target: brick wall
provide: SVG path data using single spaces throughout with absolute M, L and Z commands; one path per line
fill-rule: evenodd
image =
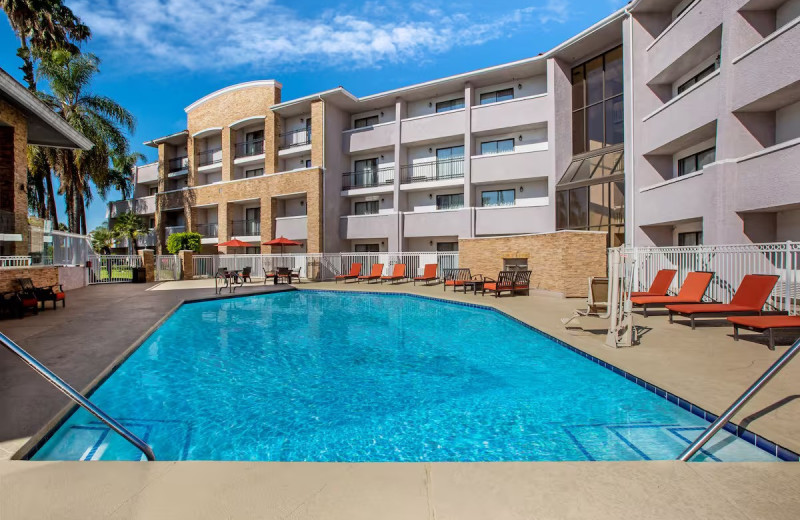
M 59 283 L 58 267 L 52 266 L 44 267 L 14 268 L 6 268 L 0 269 L 0 292 L 14 291 L 19 290 L 19 285 L 14 281 L 18 278 L 31 278 L 35 286 L 40 287 L 52 285 Z
M 16 233 L 22 235 L 22 241 L 13 243 L 3 254 L 16 255 L 28 255 L 27 194 L 27 121 L 22 113 L 4 101 L 0 99 L 0 210 L 7 211 L 13 214 L 14 231 L 5 230 L 6 233 Z
M 503 268 L 503 259 L 508 258 L 526 258 L 531 272 L 531 288 L 555 292 L 567 297 L 585 297 L 587 293 L 587 277 L 592 276 L 606 276 L 607 253 L 605 232 L 562 231 L 561 232 L 503 237 L 459 239 L 459 266 L 471 269 L 473 273 L 495 278 Z

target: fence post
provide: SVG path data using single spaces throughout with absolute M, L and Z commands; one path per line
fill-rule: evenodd
M 181 250 L 178 254 L 180 265 L 181 272 L 180 279 L 183 280 L 190 280 L 194 278 L 194 273 L 193 256 L 194 252 L 191 250 Z
M 155 264 L 154 251 L 151 249 L 143 249 L 139 251 L 139 255 L 142 260 L 142 266 L 145 268 L 146 282 L 155 282 Z

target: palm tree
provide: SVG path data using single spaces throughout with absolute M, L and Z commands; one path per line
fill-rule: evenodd
M 95 229 L 91 234 L 91 244 L 94 251 L 100 254 L 107 255 L 111 253 L 111 249 L 113 245 L 114 233 L 106 227 L 102 226 Z
M 131 197 L 133 193 L 133 179 L 134 171 L 137 162 L 146 160 L 145 156 L 138 152 L 133 152 L 112 155 L 112 167 L 109 173 L 109 185 L 118 190 L 121 194 L 123 199 L 127 199 Z
M 39 67 L 39 74 L 48 80 L 51 93 L 37 93 L 42 100 L 49 105 L 74 128 L 88 138 L 95 145 L 89 150 L 48 149 L 48 157 L 60 180 L 60 191 L 65 197 L 70 232 L 86 234 L 85 205 L 92 201 L 92 185 L 96 186 L 100 194 L 104 195 L 111 183 L 109 163 L 110 158 L 127 154 L 128 144 L 125 132 L 133 133 L 135 129 L 135 119 L 129 111 L 110 98 L 92 93 L 89 89 L 92 78 L 99 70 L 99 59 L 92 54 L 75 55 L 64 51 L 55 51 L 43 57 Z
M 127 212 L 118 216 L 114 225 L 113 232 L 117 237 L 123 237 L 128 239 L 129 254 L 136 254 L 136 239 L 141 236 L 149 232 L 143 220 L 137 215 L 131 212 Z

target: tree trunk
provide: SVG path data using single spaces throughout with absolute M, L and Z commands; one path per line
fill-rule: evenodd
M 80 231 L 77 232 L 84 235 L 87 235 L 86 223 L 85 206 L 84 195 L 82 190 L 76 190 L 77 194 L 77 203 L 76 207 L 78 215 L 78 222 Z
M 23 78 L 28 85 L 28 89 L 34 93 L 37 89 L 36 79 L 33 61 L 26 37 L 21 37 L 20 39 L 21 45 L 16 54 L 22 59 L 23 65 L 19 68 L 23 73 Z
M 54 229 L 58 229 L 58 218 L 52 179 L 52 173 L 48 165 L 44 177 L 47 193 L 47 212 L 52 223 Z

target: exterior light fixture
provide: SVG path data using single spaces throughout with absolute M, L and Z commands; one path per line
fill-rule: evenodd
M 518 83 L 518 89 L 521 90 L 522 86 L 521 82 L 519 85 Z
M 384 116 L 384 112 L 382 110 L 380 113 L 381 118 L 382 117 Z
M 304 164 L 304 160 L 302 159 L 300 159 L 300 164 Z
M 432 148 L 429 147 L 429 153 L 432 153 Z
M 429 107 L 432 107 L 432 102 L 429 102 Z
M 432 199 L 432 194 L 429 194 L 429 199 Z
M 521 135 L 519 135 L 518 140 L 521 142 L 523 140 L 523 136 Z
M 519 190 L 521 194 L 524 190 L 524 187 L 522 186 L 520 186 Z
M 306 201 L 301 200 L 300 203 L 301 206 L 304 206 L 304 202 Z
M 432 246 L 433 245 L 433 241 L 429 241 L 429 245 Z
M 384 159 L 384 155 L 381 155 L 380 158 L 383 159 Z

